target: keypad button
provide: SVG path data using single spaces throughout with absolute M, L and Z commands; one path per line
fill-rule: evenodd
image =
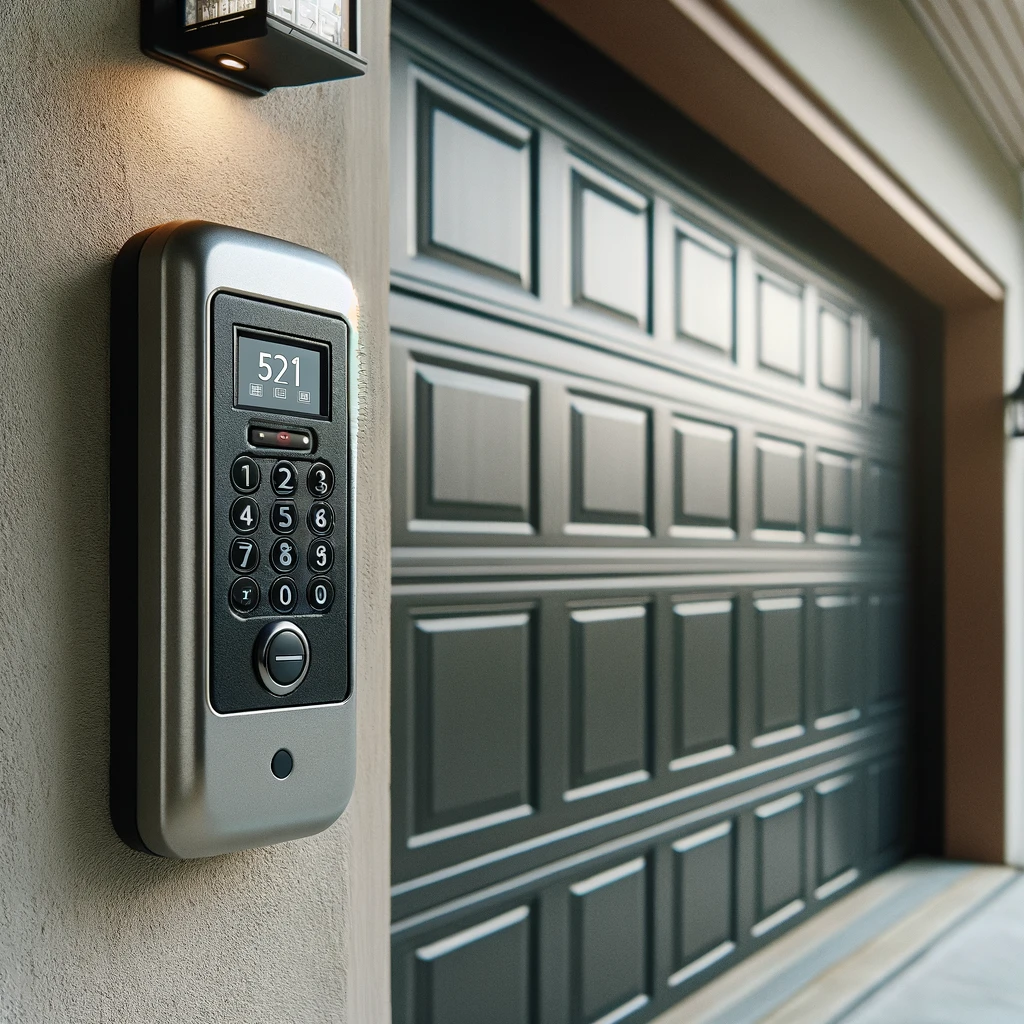
M 311 654 L 309 642 L 301 629 L 293 623 L 285 621 L 267 623 L 256 638 L 253 653 L 253 666 L 262 685 L 273 694 L 282 697 L 291 693 L 303 682 L 309 669 Z M 284 778 L 289 772 L 275 767 L 283 755 L 287 755 L 287 766 L 290 770 L 292 758 L 288 751 L 282 749 L 274 756 L 275 774 Z
M 285 574 L 292 572 L 296 568 L 297 554 L 294 541 L 286 538 L 281 538 L 275 542 L 271 549 L 270 556 L 271 564 L 277 572 Z
M 335 554 L 333 545 L 329 540 L 316 540 L 311 544 L 308 552 L 307 561 L 310 570 L 315 573 L 323 573 L 329 571 L 334 563 Z
M 260 591 L 257 583 L 249 577 L 240 577 L 235 580 L 229 591 L 229 598 L 231 606 L 235 611 L 241 614 L 251 613 L 259 604 Z
M 309 583 L 307 589 L 307 597 L 310 607 L 317 612 L 327 612 L 333 604 L 335 594 L 332 583 L 326 577 L 315 577 Z
M 257 567 L 260 560 L 260 550 L 254 539 L 236 537 L 232 541 L 229 551 L 230 564 L 237 573 L 252 573 Z
M 236 532 L 246 534 L 256 530 L 260 520 L 260 509 L 258 504 L 252 497 L 240 497 L 232 504 L 230 512 L 230 521 Z
M 247 456 L 240 456 L 234 460 L 231 470 L 231 482 L 236 491 L 242 494 L 249 494 L 258 490 L 261 479 L 261 474 L 259 466 L 255 460 Z
M 334 527 L 334 511 L 330 504 L 318 500 L 311 505 L 308 516 L 308 524 L 311 531 L 316 534 L 321 535 L 330 534 Z
M 312 465 L 307 476 L 307 486 L 310 494 L 321 499 L 329 497 L 334 488 L 335 480 L 333 470 L 329 464 L 321 461 Z
M 290 501 L 274 502 L 271 512 L 271 527 L 276 534 L 291 534 L 296 528 L 298 516 L 295 503 Z
M 282 613 L 290 612 L 296 605 L 298 592 L 294 581 L 286 576 L 275 580 L 269 589 L 269 600 L 275 610 Z
M 296 495 L 298 477 L 295 467 L 291 462 L 279 461 L 274 464 L 271 474 L 271 482 L 274 493 L 284 498 Z

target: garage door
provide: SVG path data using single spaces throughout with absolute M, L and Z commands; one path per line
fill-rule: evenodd
M 686 167 L 667 166 L 593 119 L 448 42 L 399 23 L 393 62 L 393 899 L 394 1019 L 401 1024 L 557 1024 L 647 1020 L 900 857 L 904 846 L 904 362 L 898 313 L 734 209 L 685 185 Z

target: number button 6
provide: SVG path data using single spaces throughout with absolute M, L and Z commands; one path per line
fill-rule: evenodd
M 319 535 L 326 535 L 332 532 L 334 525 L 334 510 L 327 502 L 318 501 L 311 505 L 308 516 L 309 527 L 312 532 Z

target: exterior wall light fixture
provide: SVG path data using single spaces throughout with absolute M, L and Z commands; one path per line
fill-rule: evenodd
M 1011 436 L 1018 438 L 1024 437 L 1024 374 L 1022 374 L 1021 380 L 1014 390 L 1006 396 L 1005 401 L 1007 413 L 1006 418 Z
M 276 87 L 305 85 L 364 75 L 367 63 L 359 56 L 359 0 L 141 0 L 141 47 L 146 54 L 251 94 L 262 95 Z

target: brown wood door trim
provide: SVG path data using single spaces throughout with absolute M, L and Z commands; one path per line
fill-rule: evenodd
M 539 4 L 855 242 L 944 311 L 944 398 L 945 746 L 945 841 L 948 855 L 1000 862 L 1005 858 L 1004 542 L 1003 313 L 1004 288 L 996 276 L 768 49 L 706 0 L 538 0 Z

